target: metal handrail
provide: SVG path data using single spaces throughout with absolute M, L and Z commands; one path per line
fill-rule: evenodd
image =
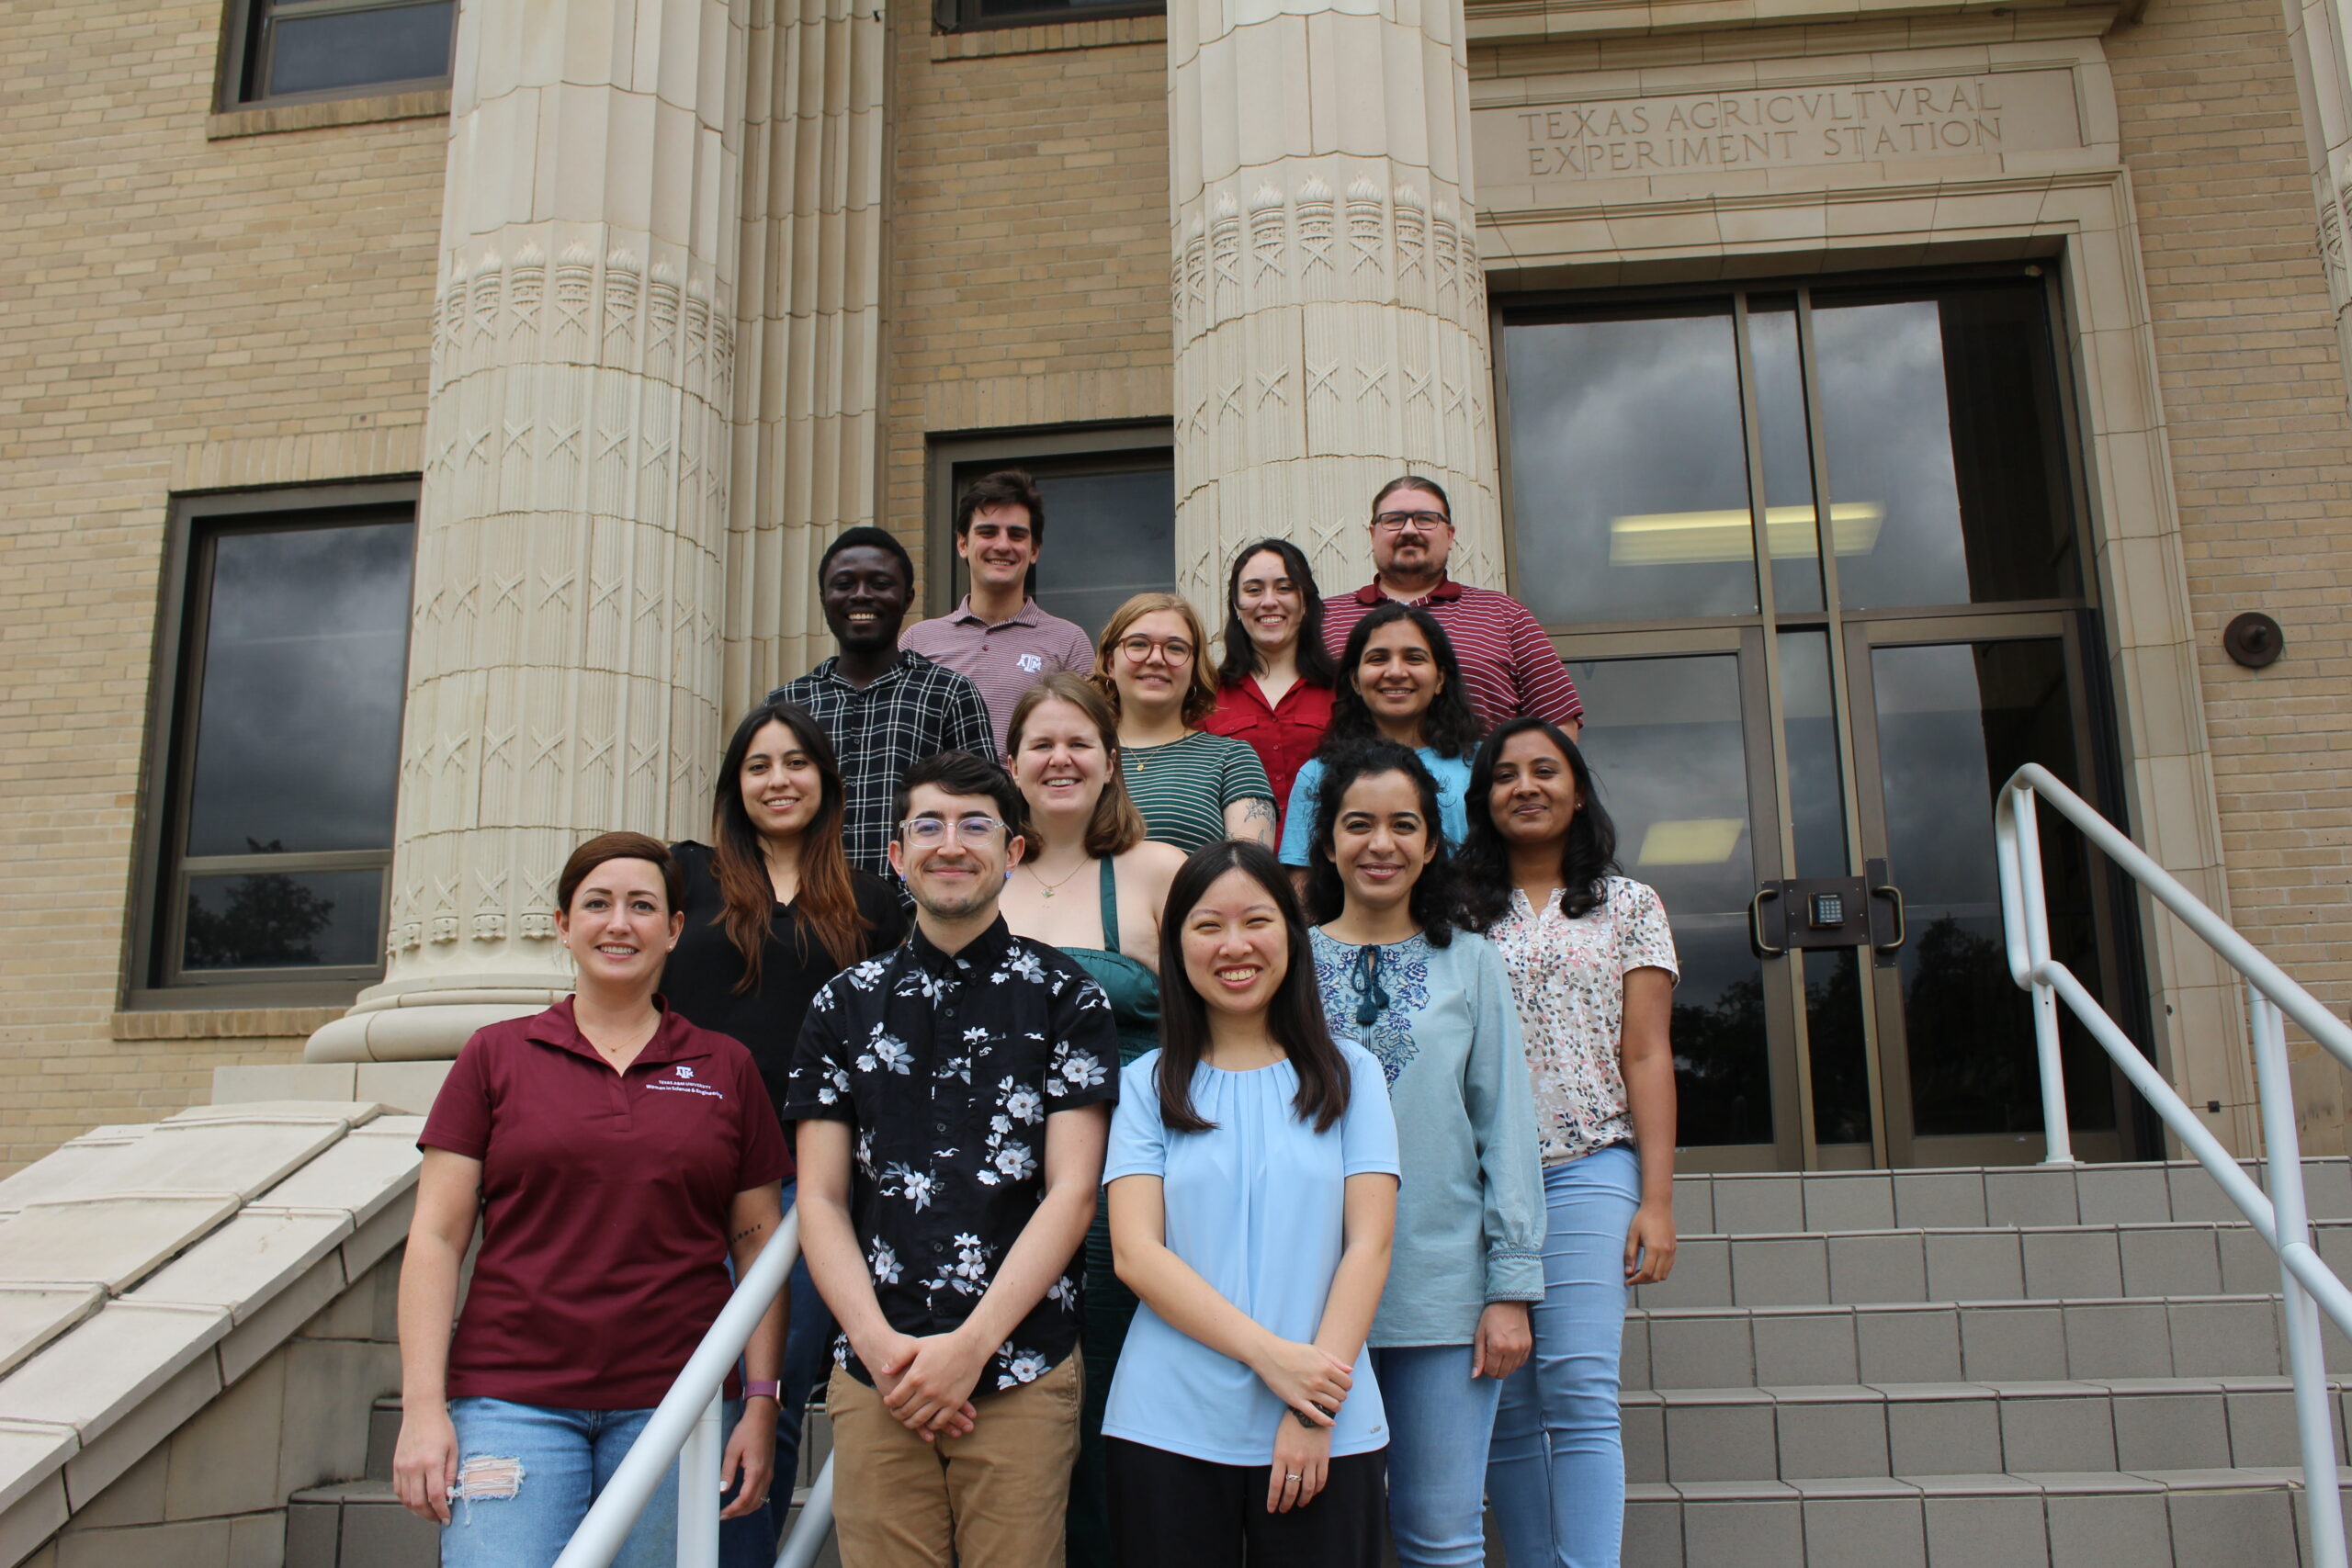
M 2026 764 L 2003 784 L 1996 803 L 1996 839 L 2008 969 L 2014 982 L 2031 996 L 2048 1164 L 2074 1164 L 2059 1046 L 2057 1007 L 2062 1000 L 2279 1258 L 2288 1348 L 2305 1483 L 2302 1495 L 2314 1568 L 2347 1568 L 2332 1404 L 2326 1386 L 2319 1312 L 2352 1335 L 2352 1292 L 2311 1247 L 2302 1166 L 2285 1042 L 2284 1020 L 2291 1017 L 2339 1062 L 2352 1067 L 2352 1028 L 2341 1021 L 2077 795 L 2038 764 Z M 2052 958 L 2036 800 L 2046 800 L 2246 980 L 2268 1194 L 2265 1194 L 2065 965 Z
M 677 1568 L 715 1568 L 718 1563 L 723 1445 L 721 1399 L 725 1380 L 787 1278 L 798 1255 L 799 1215 L 789 1211 L 751 1267 L 745 1270 L 727 1303 L 560 1553 L 554 1568 L 607 1568 L 674 1458 L 679 1463 Z M 777 1558 L 779 1568 L 808 1568 L 831 1528 L 831 1465 L 830 1458 Z

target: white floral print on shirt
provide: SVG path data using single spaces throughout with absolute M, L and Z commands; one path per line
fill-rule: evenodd
M 1505 959 L 1522 1030 L 1537 1111 L 1540 1156 L 1545 1165 L 1574 1159 L 1610 1145 L 1634 1141 L 1619 1055 L 1622 1036 L 1624 975 L 1638 967 L 1657 967 L 1679 976 L 1668 916 L 1654 889 L 1626 877 L 1606 877 L 1603 901 L 1585 916 L 1571 920 L 1561 915 L 1556 891 L 1539 915 L 1523 894 L 1514 889 L 1510 911 L 1487 933 Z

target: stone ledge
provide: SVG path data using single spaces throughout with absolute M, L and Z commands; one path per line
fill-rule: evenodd
M 441 88 L 408 93 L 295 103 L 215 112 L 207 117 L 206 139 L 215 141 L 299 130 L 447 116 L 449 109 L 449 90 Z
M 981 29 L 952 33 L 933 33 L 931 42 L 931 58 L 934 62 L 1150 43 L 1164 43 L 1167 36 L 1166 17 L 1162 14 L 1090 19 L 1032 26 Z
M 345 1015 L 346 1007 L 242 1008 L 161 1010 L 119 1010 L 112 1015 L 110 1032 L 115 1040 L 266 1039 L 307 1038 L 319 1028 Z

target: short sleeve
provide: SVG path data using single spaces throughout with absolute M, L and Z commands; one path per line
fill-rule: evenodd
M 1221 808 L 1251 798 L 1273 801 L 1274 792 L 1262 762 L 1254 750 L 1243 741 L 1221 737 L 1227 750 L 1221 766 Z
M 841 1036 L 839 989 L 845 982 L 838 976 L 819 990 L 812 999 L 793 1054 L 787 1078 L 786 1102 L 779 1113 L 785 1121 L 824 1119 L 854 1122 L 856 1116 L 849 1096 L 849 1076 L 842 1064 L 849 1058 Z
M 1114 1100 L 1120 1093 L 1117 1068 L 1119 1055 L 1115 1018 L 1105 993 L 1091 977 L 1080 977 L 1076 985 L 1065 986 L 1051 1003 L 1052 1052 L 1044 1087 L 1047 1114 Z
M 1321 761 L 1312 759 L 1302 765 L 1295 778 L 1286 807 L 1278 858 L 1283 865 L 1304 868 L 1311 864 L 1309 847 L 1323 768 Z
M 1094 665 L 1095 650 L 1084 629 L 1072 624 L 1069 629 L 1067 644 L 1059 656 L 1061 669 L 1083 675 L 1091 674 Z
M 1370 1053 L 1349 1043 L 1341 1043 L 1340 1050 L 1351 1073 L 1350 1105 L 1340 1123 L 1345 1177 L 1378 1173 L 1401 1177 L 1401 1164 L 1392 1106 L 1384 1069 Z
M 794 1178 L 797 1169 L 763 1079 L 747 1050 L 732 1053 L 743 1123 L 735 1190 L 740 1192 Z
M 488 1031 L 475 1032 L 461 1050 L 436 1095 L 418 1141 L 419 1148 L 437 1148 L 479 1161 L 486 1158 L 492 1134 L 492 1111 L 487 1073 Z
M 1107 1183 L 1121 1177 L 1136 1175 L 1165 1176 L 1168 1133 L 1160 1115 L 1155 1077 L 1159 1059 L 1159 1051 L 1152 1050 L 1127 1066 L 1121 1074 L 1121 1089 L 1109 1136 L 1102 1180 Z
M 1652 887 L 1625 878 L 1611 882 L 1612 903 L 1621 894 L 1625 899 L 1623 907 L 1611 910 L 1617 928 L 1620 976 L 1640 967 L 1657 967 L 1679 979 L 1679 966 L 1668 921 L 1661 901 Z

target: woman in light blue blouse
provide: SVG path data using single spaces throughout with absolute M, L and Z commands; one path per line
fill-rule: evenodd
M 1364 1346 L 1385 1281 L 1396 1208 L 1396 1134 L 1377 1062 L 1327 1032 L 1307 960 L 1305 924 L 1282 868 L 1262 845 L 1227 840 L 1195 851 L 1173 880 L 1160 930 L 1161 1046 L 1125 1068 L 1106 1165 L 1114 1268 L 1141 1302 L 1119 1359 L 1106 1409 L 1113 1537 L 1121 1568 L 1238 1568 L 1245 1561 L 1304 1568 L 1374 1568 L 1378 1563 L 1387 1422 Z
M 1458 848 L 1467 830 L 1466 794 L 1472 760 L 1482 733 L 1450 638 L 1427 609 L 1390 601 L 1375 608 L 1354 626 L 1344 649 L 1329 729 L 1315 757 L 1301 767 L 1286 806 L 1279 854 L 1283 864 L 1303 873 L 1311 863 L 1311 830 L 1327 771 L 1339 757 L 1364 743 L 1385 739 L 1412 750 L 1438 785 L 1438 818 L 1447 845 Z
M 1544 1212 L 1533 1100 L 1503 958 L 1483 937 L 1455 929 L 1453 867 L 1438 828 L 1438 785 L 1412 750 L 1380 740 L 1332 760 L 1311 825 L 1310 942 L 1321 1000 L 1332 1032 L 1352 1036 L 1381 1063 L 1398 1130 L 1403 1176 L 1390 1284 L 1369 1339 L 1390 1423 L 1389 1522 L 1403 1568 L 1464 1568 L 1485 1562 L 1481 1503 L 1501 1382 L 1527 1358 L 1531 1345 L 1529 1303 L 1544 1299 Z

